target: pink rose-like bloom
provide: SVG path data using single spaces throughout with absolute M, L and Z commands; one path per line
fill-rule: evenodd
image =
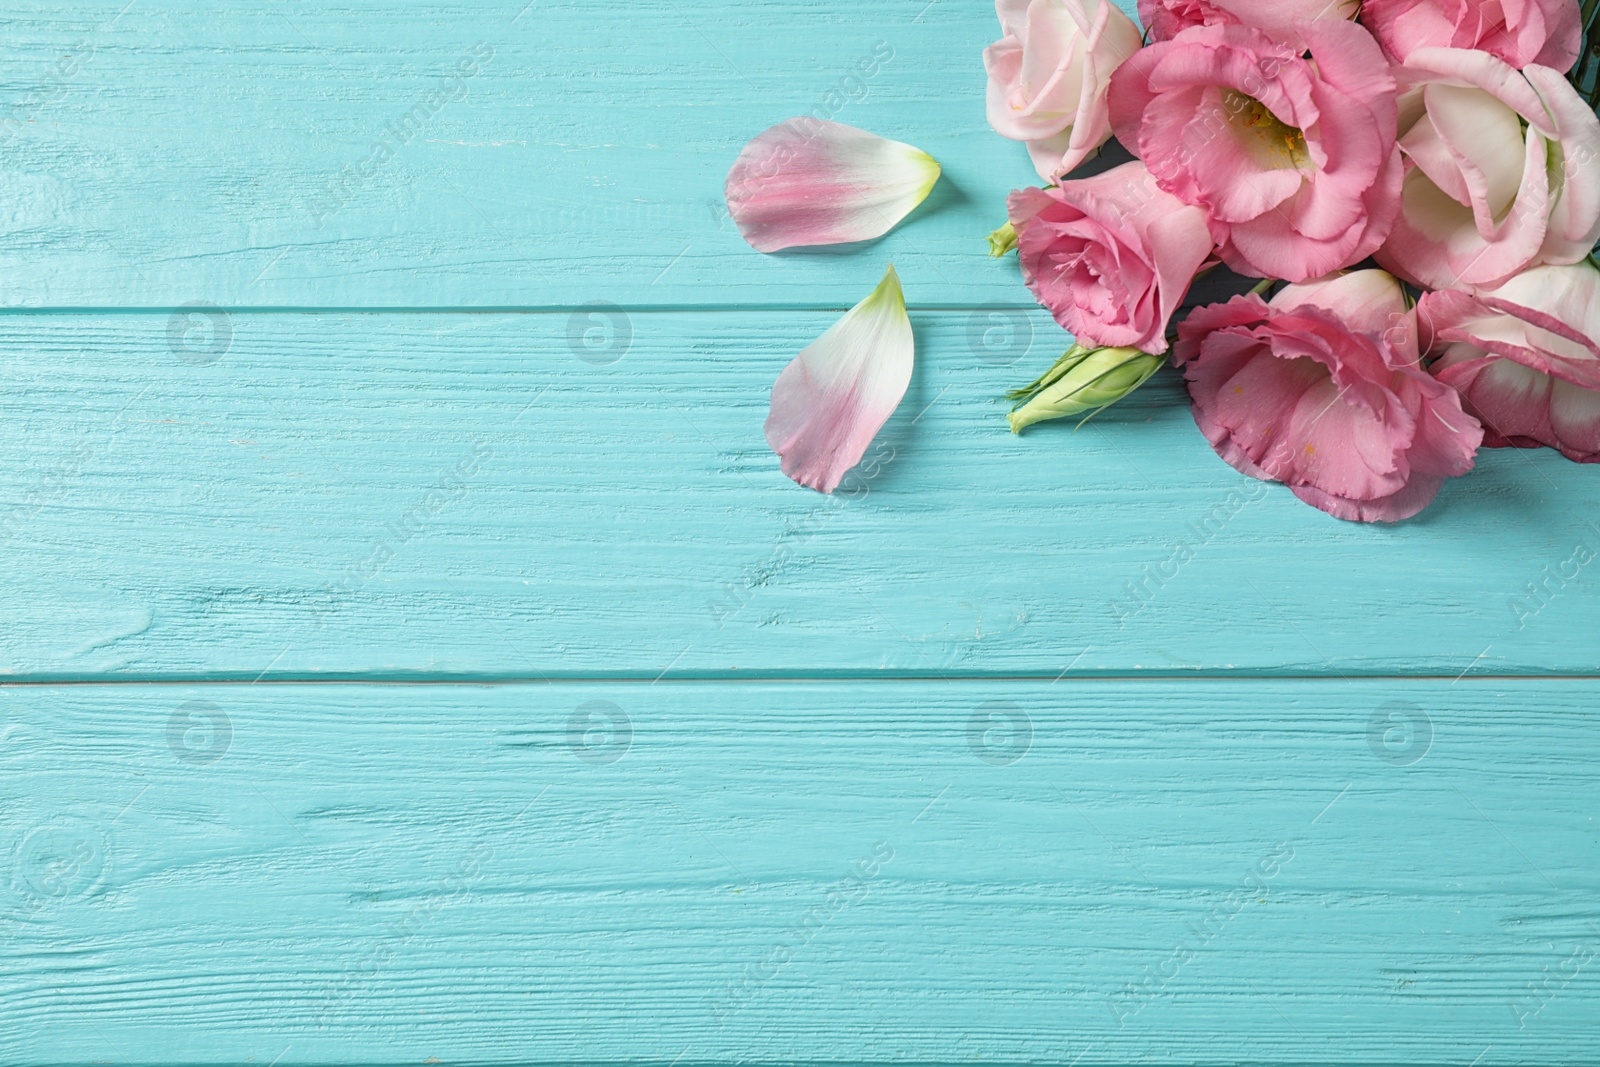
M 1056 188 L 1018 190 L 1008 198 L 1009 217 L 1017 235 L 1019 258 L 1024 280 L 1042 305 L 1084 345 L 1137 348 L 1153 354 L 1167 351 L 1167 326 L 1195 275 L 1214 250 L 1205 212 L 1160 190 L 1142 163 L 1134 161 L 1087 179 L 1066 181 Z
M 1269 303 L 1252 294 L 1194 310 L 1180 325 L 1173 360 L 1185 369 L 1195 420 L 1220 457 L 1247 476 L 1284 482 L 1300 499 L 1343 520 L 1397 521 L 1414 515 L 1434 499 L 1445 478 L 1467 473 L 1483 435 L 1481 426 L 1463 411 L 1459 395 L 1420 368 L 1415 319 L 1395 278 L 1380 270 L 1366 270 L 1283 289 Z
M 1406 66 L 1395 70 L 1400 84 L 1400 147 L 1407 163 L 1399 216 L 1387 244 L 1375 255 L 1381 265 L 1419 286 L 1441 289 L 1495 286 L 1532 265 L 1574 263 L 1585 257 L 1600 236 L 1600 120 L 1566 79 L 1553 69 L 1535 64 L 1518 71 L 1484 51 L 1424 47 L 1411 53 Z
M 1395 85 L 1389 64 L 1371 36 L 1357 24 L 1340 21 L 1310 21 L 1298 25 L 1309 59 L 1300 54 L 1301 43 L 1288 44 L 1244 26 L 1218 25 L 1186 29 L 1171 40 L 1143 48 L 1113 75 L 1109 100 L 1112 127 L 1121 143 L 1143 160 L 1161 187 L 1187 203 L 1202 206 L 1222 229 L 1221 259 L 1242 273 L 1301 282 L 1353 264 L 1371 254 L 1387 236 L 1397 209 L 1403 167 L 1395 143 L 1397 117 Z
M 1361 18 L 1395 62 L 1404 63 L 1417 48 L 1446 47 L 1484 51 L 1519 69 L 1534 63 L 1564 72 L 1573 66 L 1581 48 L 1581 14 L 1578 0 L 1363 0 Z
M 1039 176 L 1053 181 L 1075 168 L 1111 136 L 1105 100 L 1110 73 L 1142 46 L 1138 26 L 1109 0 L 995 0 L 1004 36 L 985 50 L 983 57 L 988 76 L 987 115 L 994 130 L 1008 138 L 1025 142 Z
M 1576 462 L 1600 463 L 1600 288 L 1600 271 L 1587 262 L 1573 265 L 1538 267 L 1518 275 L 1498 288 L 1475 292 L 1439 291 L 1423 295 L 1418 306 L 1421 330 L 1432 351 L 1441 356 L 1431 369 L 1439 379 L 1460 391 L 1468 409 L 1486 425 L 1486 446 L 1552 447 Z
M 1138 12 L 1153 42 L 1169 40 L 1184 29 L 1202 25 L 1235 24 L 1252 26 L 1276 37 L 1294 37 L 1297 23 L 1303 20 L 1328 19 L 1348 20 L 1359 5 L 1355 0 L 1138 0 Z

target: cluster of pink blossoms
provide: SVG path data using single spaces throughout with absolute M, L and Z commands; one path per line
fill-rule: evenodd
M 1467 473 L 1480 446 L 1552 447 L 1577 462 L 1600 462 L 1600 270 L 1589 256 L 1600 234 L 1600 120 L 1564 76 L 1581 49 L 1579 0 L 1365 0 L 1360 4 L 1323 0 L 1139 0 L 1151 43 L 1110 0 L 996 0 L 1004 36 L 986 51 L 989 121 L 1000 134 L 1023 142 L 1046 187 L 1014 192 L 996 250 L 1016 247 L 1029 289 L 1078 342 L 1057 369 L 1026 390 L 1012 427 L 1099 407 L 1143 382 L 1155 357 L 1169 356 L 1186 376 L 1196 421 L 1219 455 L 1245 475 L 1284 482 L 1302 500 L 1343 519 L 1389 522 L 1414 515 L 1433 499 L 1445 478 Z M 1263 281 L 1253 292 L 1179 315 L 1193 280 L 1219 265 Z M 1114 136 L 1134 160 L 1083 178 L 1072 176 Z M 1117 368 L 1138 368 L 1107 394 Z

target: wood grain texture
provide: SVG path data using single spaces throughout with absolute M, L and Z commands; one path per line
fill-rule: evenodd
M 1600 942 L 1599 740 L 1593 728 L 1600 682 L 1464 680 L 1460 682 L 1259 680 L 574 684 L 477 686 L 309 685 L 5 687 L 4 811 L 10 849 L 0 1042 L 4 1063 L 550 1063 L 573 1062 L 1237 1063 L 1594 1064 Z
M 1194 428 L 1171 372 L 1090 426 L 1005 434 L 998 395 L 1041 370 L 1068 342 L 983 244 L 1009 188 L 1036 181 L 1024 151 L 986 128 L 978 51 L 995 33 L 991 6 L 938 0 L 323 2 L 23 0 L 0 14 L 0 272 L 0 964 L 0 1065 L 808 1064 L 1600 1065 L 1600 733 L 1597 473 L 1545 453 L 1491 452 L 1419 519 L 1393 528 L 1344 525 L 1222 465 Z M 866 247 L 755 255 L 725 216 L 720 185 L 741 144 L 770 123 L 805 112 L 862 126 L 931 151 L 945 180 L 905 226 Z M 841 494 L 828 500 L 790 485 L 761 439 L 768 389 L 782 364 L 876 283 L 892 258 L 915 310 L 919 366 L 907 401 Z
M 10 106 L 0 128 L 0 199 L 9 214 L 0 300 L 10 307 L 171 306 L 200 299 L 226 306 L 573 306 L 585 304 L 851 306 L 895 260 L 914 304 L 1028 303 L 1012 280 L 986 263 L 984 236 L 1003 220 L 1005 193 L 1038 180 L 1021 145 L 1000 140 L 985 123 L 980 51 L 996 34 L 992 6 L 943 0 L 752 2 L 748 0 L 643 0 L 620 9 L 598 0 L 507 0 L 497 3 L 338 0 L 314 5 L 218 0 L 200 20 L 183 0 L 33 0 L 7 7 L 0 95 Z M 721 199 L 725 172 L 745 142 L 765 127 L 800 113 L 828 117 L 922 146 L 945 166 L 942 184 L 909 223 L 867 248 L 833 248 L 759 257 L 740 238 Z
M 1066 336 L 1039 313 L 1010 322 L 954 312 L 918 314 L 919 366 L 911 392 L 857 475 L 832 499 L 792 486 L 761 438 L 768 389 L 781 366 L 833 318 L 826 313 L 632 314 L 627 354 L 605 367 L 585 362 L 572 330 L 605 329 L 575 315 L 231 315 L 227 354 L 203 367 L 174 355 L 167 316 L 22 316 L 0 321 L 6 391 L 0 413 L 0 515 L 9 579 L 0 590 L 0 661 L 13 678 L 390 676 L 551 677 L 725 673 L 1029 674 L 1213 670 L 1336 674 L 1597 673 L 1596 593 L 1579 546 L 1600 547 L 1595 471 L 1549 453 L 1491 452 L 1418 520 L 1392 527 L 1343 524 L 1223 465 L 1194 427 L 1177 380 L 1165 379 L 1077 433 L 1063 423 L 1009 436 L 996 397 L 1059 353 Z

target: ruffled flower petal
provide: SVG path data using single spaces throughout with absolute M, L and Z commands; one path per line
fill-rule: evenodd
M 1036 297 L 1079 341 L 1105 346 L 1131 346 L 1153 354 L 1167 351 L 1167 328 L 1193 279 L 1214 249 L 1205 212 L 1162 191 L 1142 164 L 1136 160 L 1090 178 L 1067 180 L 1057 188 L 1016 190 L 1008 199 L 1023 278 Z
M 1334 19 L 1298 23 L 1296 44 L 1247 26 L 1227 24 L 1195 26 L 1140 50 L 1112 74 L 1107 110 L 1116 138 L 1143 161 L 1161 188 L 1187 203 L 1202 207 L 1219 230 L 1220 258 L 1237 272 L 1300 282 L 1361 261 L 1380 246 L 1394 225 L 1404 167 L 1395 140 L 1398 124 L 1397 85 L 1389 64 L 1373 38 L 1358 25 Z
M 1541 258 L 1548 263 L 1576 262 L 1586 256 L 1600 238 L 1600 183 L 1596 172 L 1600 165 L 1600 124 L 1591 108 L 1556 71 L 1542 66 L 1530 66 L 1523 72 L 1540 97 L 1559 134 L 1557 143 L 1561 167 L 1560 194 L 1550 214 L 1549 226 Z
M 823 245 L 870 240 L 888 232 L 925 199 L 940 176 L 940 165 L 923 151 L 844 124 L 802 117 L 785 121 L 761 133 L 747 144 L 727 175 L 725 190 L 730 213 L 746 241 L 759 251 L 770 252 L 790 247 Z
M 1437 291 L 1424 294 L 1417 307 L 1423 335 L 1437 359 L 1431 369 L 1440 381 L 1458 390 L 1471 411 L 1486 424 L 1489 446 L 1551 446 L 1577 462 L 1600 462 L 1600 272 L 1587 263 L 1563 266 L 1544 266 L 1525 271 L 1498 288 L 1474 292 Z
M 1490 447 L 1553 447 L 1572 461 L 1588 463 L 1600 462 L 1600 391 L 1585 389 L 1507 359 L 1475 357 L 1464 344 L 1447 353 L 1433 368 L 1441 381 L 1456 389 L 1489 431 L 1484 444 Z
M 1533 63 L 1518 71 L 1486 50 L 1424 46 L 1413 51 L 1396 73 L 1403 119 L 1400 146 L 1408 161 L 1400 208 L 1389 242 L 1374 254 L 1381 266 L 1426 289 L 1479 288 L 1498 286 L 1521 270 L 1542 264 L 1570 264 L 1585 258 L 1600 232 L 1600 121 L 1570 83 L 1554 70 Z
M 1320 307 L 1337 315 L 1353 330 L 1380 335 L 1400 352 L 1405 354 L 1408 339 L 1411 358 L 1403 362 L 1416 364 L 1414 328 L 1409 327 L 1410 312 L 1404 290 L 1396 278 L 1380 270 L 1359 270 L 1332 274 L 1306 282 L 1284 286 L 1273 298 L 1274 306 L 1289 308 L 1305 305 Z
M 1476 0 L 1366 0 L 1360 6 L 1360 19 L 1374 34 L 1394 61 L 1403 64 L 1414 51 L 1427 47 L 1447 47 L 1484 51 L 1519 69 L 1535 63 L 1564 72 L 1573 65 L 1583 41 L 1578 0 L 1497 0 L 1487 3 Z
M 1393 522 L 1415 515 L 1433 499 L 1445 479 L 1469 471 L 1483 430 L 1464 409 L 1459 394 L 1420 368 L 1413 316 L 1395 279 L 1379 271 L 1361 271 L 1287 287 L 1268 303 L 1253 295 L 1196 309 L 1179 325 L 1173 360 L 1185 369 L 1196 422 L 1220 457 L 1247 476 L 1286 482 L 1299 499 L 1344 520 Z
M 1299 500 L 1340 519 L 1357 522 L 1396 522 L 1413 517 L 1433 501 L 1444 482 L 1443 478 L 1413 473 L 1407 484 L 1393 494 L 1369 500 L 1351 500 L 1325 492 L 1311 485 L 1293 485 L 1290 489 Z
M 859 462 L 870 442 L 904 397 L 914 364 L 914 340 L 898 277 L 891 265 L 875 291 L 843 316 L 785 367 L 774 385 L 765 431 L 767 442 L 780 457 L 782 472 L 798 483 L 831 494 L 846 473 Z

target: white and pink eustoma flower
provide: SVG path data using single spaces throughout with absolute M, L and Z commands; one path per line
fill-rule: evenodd
M 1153 42 L 1166 41 L 1188 27 L 1203 25 L 1235 24 L 1251 26 L 1276 37 L 1288 39 L 1297 37 L 1299 22 L 1313 20 L 1350 20 L 1361 5 L 1357 0 L 1138 0 L 1138 10 Z
M 1576 462 L 1600 463 L 1600 273 L 1591 262 L 1535 268 L 1516 276 L 1500 287 L 1475 292 L 1439 291 L 1424 294 L 1417 305 L 1422 335 L 1438 358 L 1432 373 L 1461 393 L 1469 410 L 1486 425 L 1486 446 L 1552 447 Z
M 1112 72 L 1142 46 L 1141 34 L 1135 23 L 1109 0 L 995 0 L 1003 37 L 983 51 L 988 80 L 986 104 L 989 123 L 1001 136 L 1025 142 L 1036 171 L 1048 181 L 1057 181 L 1084 161 L 1112 136 L 1105 99 Z
M 1222 459 L 1247 476 L 1286 483 L 1299 499 L 1343 520 L 1395 522 L 1414 515 L 1433 500 L 1446 478 L 1469 472 L 1483 435 L 1479 423 L 1463 411 L 1460 395 L 1421 369 L 1415 318 L 1396 279 L 1381 270 L 1365 270 L 1285 288 L 1268 302 L 1253 294 L 1193 310 L 1180 325 L 1172 360 L 1185 371 L 1197 424 Z
M 725 192 L 730 214 L 747 242 L 761 253 L 792 247 L 825 245 L 870 240 L 888 232 L 926 198 L 940 176 L 940 165 L 920 149 L 846 125 L 802 116 L 785 121 L 757 135 L 745 146 L 726 177 Z
M 1600 235 L 1600 119 L 1559 71 L 1533 63 L 1519 72 L 1486 51 L 1424 47 L 1411 53 L 1405 66 L 1395 69 L 1400 88 L 1400 148 L 1407 165 L 1397 222 L 1376 258 L 1383 267 L 1422 287 L 1440 289 L 1494 287 L 1533 265 L 1575 263 L 1586 257 Z
M 772 391 L 770 411 L 765 424 L 765 438 L 780 458 L 782 472 L 799 484 L 831 494 L 847 472 L 859 462 L 873 438 L 899 404 L 909 384 L 914 362 L 914 339 L 897 273 L 891 264 L 877 288 L 795 357 L 780 374 Z
M 1566 73 L 1575 63 L 1583 41 L 1579 0 L 1362 0 L 1361 18 L 1395 62 L 1404 63 L 1414 51 L 1428 46 L 1480 50 L 1496 56 L 1517 69 L 1534 63 Z

